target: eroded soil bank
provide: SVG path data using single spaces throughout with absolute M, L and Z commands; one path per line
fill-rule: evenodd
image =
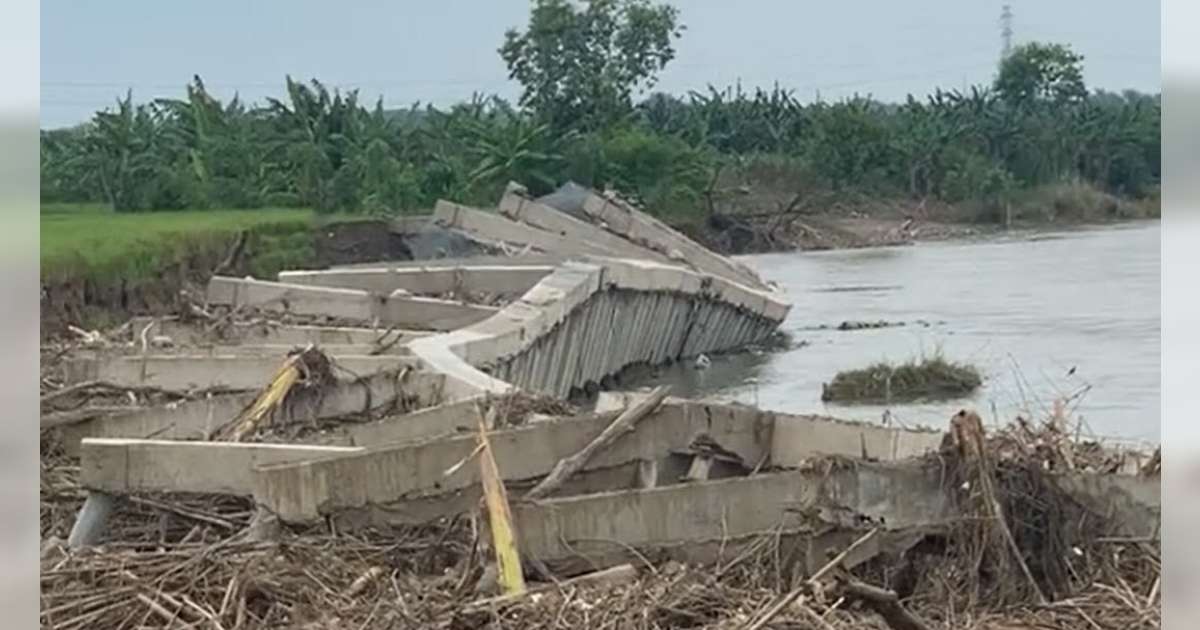
M 412 257 L 402 237 L 391 231 L 386 221 L 365 220 L 335 223 L 284 232 L 250 229 L 217 241 L 180 242 L 173 258 L 150 273 L 137 276 L 73 275 L 69 277 L 42 278 L 41 297 L 42 338 L 63 334 L 71 325 L 98 329 L 118 323 L 136 315 L 177 313 L 192 295 L 202 295 L 201 288 L 214 273 L 271 277 L 280 270 L 291 268 L 318 269 L 336 265 L 387 260 L 406 260 Z

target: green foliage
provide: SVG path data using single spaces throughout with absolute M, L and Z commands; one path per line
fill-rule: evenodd
M 1033 42 L 1016 47 L 1001 64 L 995 87 L 1001 96 L 1011 104 L 1026 105 L 1039 101 L 1047 101 L 1059 104 L 1083 101 L 1087 96 L 1087 90 L 1084 84 L 1082 70 L 1083 57 L 1060 44 L 1046 44 Z
M 104 202 L 118 212 L 218 208 L 305 207 L 320 213 L 359 213 L 384 216 L 430 208 L 439 197 L 482 207 L 492 203 L 510 180 L 540 195 L 567 181 L 623 192 L 653 213 L 702 216 L 720 204 L 752 211 L 826 207 L 845 198 L 938 200 L 974 209 L 995 221 L 1020 193 L 1076 182 L 1104 195 L 1135 199 L 1155 195 L 1161 178 L 1161 98 L 1132 92 L 1089 94 L 1083 85 L 1079 56 L 1059 45 L 1027 44 L 1006 59 L 994 86 L 942 92 L 892 105 L 860 97 L 834 102 L 802 103 L 787 89 L 710 88 L 681 97 L 654 93 L 635 105 L 632 99 L 674 55 L 672 40 L 681 31 L 675 9 L 643 0 L 535 0 L 527 30 L 509 32 L 500 53 L 524 88 L 519 109 L 498 98 L 478 96 L 443 110 L 428 106 L 389 111 L 360 104 L 357 92 L 331 91 L 318 81 L 285 81 L 286 96 L 259 107 L 214 99 L 196 76 L 183 97 L 136 104 L 129 93 L 82 126 L 42 132 L 42 197 L 45 202 Z M 1074 211 L 1047 213 L 1075 217 Z
M 883 361 L 859 370 L 850 370 L 837 373 L 830 383 L 823 385 L 822 400 L 828 402 L 889 404 L 895 402 L 947 399 L 966 396 L 982 385 L 982 378 L 977 369 L 969 365 L 947 361 L 941 355 L 896 365 Z
M 579 7 L 568 0 L 534 0 L 528 27 L 524 32 L 509 30 L 499 51 L 509 70 L 510 78 L 517 80 L 524 88 L 519 102 L 557 130 L 575 129 L 596 130 L 617 121 L 632 109 L 632 94 L 642 85 L 653 85 L 655 74 L 674 58 L 673 38 L 678 37 L 682 29 L 678 22 L 678 10 L 668 4 L 652 5 L 646 0 L 587 0 Z

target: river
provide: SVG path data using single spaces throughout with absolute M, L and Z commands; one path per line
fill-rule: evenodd
M 988 422 L 1007 421 L 1021 413 L 1028 418 L 1046 418 L 1055 399 L 1065 397 L 1084 434 L 1140 442 L 1158 443 L 1160 410 L 1160 225 L 1157 221 L 1090 229 L 995 238 L 986 241 L 926 243 L 902 247 L 746 256 L 742 258 L 786 290 L 794 305 L 782 328 L 793 334 L 798 346 L 784 351 L 743 353 L 715 357 L 706 371 L 682 364 L 662 370 L 646 384 L 670 383 L 675 395 L 733 400 L 791 413 L 818 413 L 848 419 L 882 422 L 886 412 L 897 425 L 945 427 L 951 414 L 962 407 L 975 407 Z M 840 370 L 859 368 L 880 360 L 901 361 L 941 352 L 946 359 L 971 363 L 984 372 L 985 384 L 972 398 L 928 403 L 885 406 L 832 405 L 820 401 L 822 384 Z M 902 321 L 904 326 L 852 331 L 835 330 L 841 321 Z

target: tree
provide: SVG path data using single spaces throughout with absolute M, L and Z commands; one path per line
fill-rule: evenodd
M 1061 104 L 1083 101 L 1088 95 L 1082 74 L 1083 57 L 1060 44 L 1047 44 L 1032 42 L 1018 47 L 1001 63 L 1000 70 L 995 82 L 995 87 L 1003 99 L 1014 105 L 1025 105 L 1040 101 Z
M 591 130 L 606 126 L 632 110 L 632 96 L 639 87 L 652 87 L 657 72 L 675 57 L 672 40 L 681 34 L 677 9 L 667 4 L 653 5 L 647 0 L 587 0 L 583 7 L 577 8 L 568 0 L 535 0 L 526 32 L 509 29 L 499 52 L 507 65 L 510 77 L 518 81 L 523 89 L 519 103 L 557 130 L 573 128 Z

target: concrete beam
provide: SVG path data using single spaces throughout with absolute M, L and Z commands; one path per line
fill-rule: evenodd
M 391 415 L 370 422 L 345 424 L 340 431 L 318 437 L 317 441 L 321 444 L 378 448 L 448 436 L 458 435 L 475 430 L 477 413 L 476 406 L 478 399 L 471 398 L 420 409 L 407 414 Z
M 526 253 L 522 255 L 506 256 L 481 256 L 438 258 L 346 264 L 333 266 L 332 269 L 415 268 L 433 265 L 442 266 L 540 266 L 553 267 L 567 260 L 570 256 L 540 253 Z
M 406 267 L 380 267 L 356 269 L 340 269 L 309 271 L 286 271 L 278 273 L 280 282 L 310 286 L 334 287 L 364 290 L 379 293 L 391 293 L 397 290 L 423 295 L 438 295 L 462 292 L 470 294 L 481 293 L 503 296 L 519 296 L 527 291 L 545 276 L 554 270 L 554 266 L 516 265 L 449 265 L 435 263 L 427 265 Z
M 122 356 L 103 358 L 77 357 L 66 361 L 66 383 L 71 384 L 92 380 L 100 380 L 127 386 L 153 386 L 182 391 L 221 387 L 231 389 L 260 389 L 279 371 L 285 356 L 248 356 L 244 355 L 224 356 L 198 355 L 148 355 L 144 356 Z M 353 374 L 363 376 L 405 367 L 416 368 L 420 361 L 412 357 L 379 355 L 381 356 L 336 356 L 332 358 L 337 367 Z
M 610 255 L 614 253 L 597 245 L 547 232 L 528 225 L 515 222 L 497 214 L 485 212 L 476 209 L 445 201 L 439 200 L 435 206 L 434 215 L 436 221 L 440 224 L 460 230 L 469 235 L 491 243 L 501 242 L 520 247 L 529 246 L 545 253 L 569 256 L 577 256 L 586 254 L 601 255 Z
M 361 290 L 326 288 L 265 281 L 248 278 L 238 278 L 215 276 L 209 280 L 205 296 L 209 303 L 234 307 L 241 306 L 300 315 L 324 316 L 368 322 L 381 319 L 381 309 L 383 298 Z
M 609 251 L 611 256 L 620 257 L 643 258 L 667 263 L 668 258 L 660 252 L 643 247 L 628 240 L 594 225 L 586 223 L 547 205 L 526 198 L 512 191 L 508 191 L 503 195 L 498 208 L 501 214 L 515 221 L 525 223 L 572 240 L 592 243 Z
M 416 495 L 446 493 L 478 484 L 478 468 L 468 465 L 449 477 L 442 475 L 446 468 L 469 454 L 475 447 L 474 435 L 464 436 L 376 448 L 362 454 L 260 468 L 256 498 L 286 520 L 301 521 L 314 519 L 327 512 L 384 504 Z M 752 409 L 702 405 L 681 401 L 669 401 L 589 462 L 584 470 L 597 470 L 664 457 L 672 450 L 687 448 L 698 435 L 704 433 L 752 467 L 770 447 L 770 415 Z M 547 474 L 560 459 L 578 451 L 603 430 L 616 415 L 612 413 L 542 422 L 494 433 L 491 440 L 498 465 L 506 480 L 529 479 Z
M 584 199 L 583 212 L 610 231 L 636 243 L 672 258 L 677 257 L 698 269 L 710 274 L 725 278 L 757 288 L 765 288 L 765 284 L 750 268 L 711 251 L 651 216 L 641 212 L 618 198 L 608 198 L 592 192 Z
M 297 392 L 276 415 L 277 422 L 288 422 L 353 415 L 369 411 L 373 414 L 391 413 L 393 409 L 431 406 L 440 403 L 445 395 L 446 377 L 440 374 L 418 371 L 402 372 L 394 370 L 367 376 L 360 381 L 346 379 L 322 393 Z M 96 419 L 62 427 L 64 446 L 69 454 L 76 454 L 81 440 L 90 437 L 190 440 L 204 440 L 215 430 L 233 419 L 258 396 L 257 390 L 239 393 L 219 395 L 172 405 L 137 409 L 127 414 Z
M 385 296 L 359 290 L 309 286 L 248 279 L 241 279 L 216 276 L 210 280 L 207 295 L 208 302 L 232 307 L 244 306 L 279 312 L 316 316 L 324 316 L 370 322 L 378 322 L 382 325 L 435 330 L 452 330 L 483 320 L 497 312 L 496 308 L 453 301 L 414 296 L 400 290 Z
M 210 346 L 216 343 L 225 344 L 256 344 L 260 345 L 303 346 L 310 344 L 322 346 L 345 345 L 372 346 L 389 328 L 375 328 L 333 327 L 268 323 L 245 324 L 235 323 L 222 328 L 220 336 L 206 333 L 204 324 L 198 325 L 171 320 L 156 321 L 152 318 L 138 318 L 131 327 L 139 333 L 147 325 L 152 325 L 147 336 L 164 335 L 170 338 L 176 345 L 197 347 Z M 388 338 L 401 337 L 396 345 L 400 346 L 410 340 L 434 334 L 429 331 L 404 330 L 391 330 Z
M 317 457 L 360 453 L 363 448 L 277 444 L 88 438 L 83 440 L 80 451 L 81 484 L 87 489 L 119 494 L 138 492 L 199 492 L 250 496 L 253 492 L 253 468 L 258 465 L 302 460 Z
M 943 491 L 941 471 L 920 462 L 887 465 L 866 463 L 832 471 L 793 471 L 738 478 L 552 499 L 534 503 L 515 503 L 513 510 L 521 553 L 547 562 L 575 558 L 605 566 L 624 556 L 628 547 L 644 550 L 732 540 L 765 533 L 780 527 L 794 532 L 811 523 L 805 512 L 812 510 L 829 512 L 826 521 L 836 522 L 836 512 L 844 511 L 883 520 L 884 528 L 892 530 L 943 523 L 952 518 L 952 502 Z
M 845 421 L 813 415 L 787 415 L 779 414 L 775 421 L 770 460 L 773 465 L 791 467 L 801 466 L 813 458 L 828 455 L 849 455 L 859 457 L 865 452 L 868 458 L 884 461 L 902 460 L 937 451 L 940 447 L 944 434 L 933 430 L 913 430 L 863 423 Z

